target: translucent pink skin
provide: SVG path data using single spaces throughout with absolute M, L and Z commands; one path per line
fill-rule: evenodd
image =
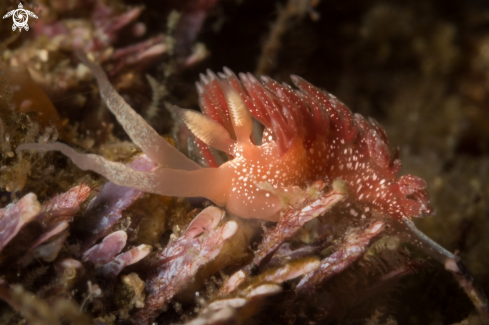
M 349 197 L 360 209 L 348 209 L 347 213 L 355 217 L 362 217 L 374 210 L 399 220 L 404 216 L 418 216 L 433 213 L 423 179 L 411 175 L 395 178 L 401 166 L 400 160 L 391 154 L 386 134 L 382 127 L 373 119 L 367 121 L 361 116 L 353 113 L 333 96 L 318 89 L 297 76 L 291 76 L 299 91 L 285 84 L 281 85 L 265 76 L 261 83 L 250 74 L 240 74 L 240 80 L 228 69 L 218 77 L 210 71 L 197 86 L 203 115 L 182 109 L 179 114 L 190 129 L 202 142 L 227 153 L 229 160 L 217 168 L 202 168 L 166 142 L 127 104 L 111 85 L 102 69 L 82 55 L 78 56 L 92 70 L 98 81 L 102 98 L 132 139 L 152 161 L 162 168 L 149 172 L 135 171 L 120 163 L 111 162 L 97 155 L 82 155 L 62 143 L 20 145 L 16 150 L 58 150 L 71 158 L 80 169 L 96 171 L 116 184 L 163 195 L 181 197 L 205 197 L 241 217 L 278 221 L 279 212 L 284 208 L 277 196 L 263 188 L 271 187 L 285 189 L 295 186 L 303 187 L 317 180 L 329 180 L 342 179 L 349 187 Z M 262 145 L 258 146 L 252 137 L 252 116 L 265 126 Z M 208 147 L 203 147 L 204 156 L 212 160 Z

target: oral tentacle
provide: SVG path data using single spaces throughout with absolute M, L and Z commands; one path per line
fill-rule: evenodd
M 90 61 L 83 53 L 77 52 L 78 57 L 94 74 L 98 82 L 101 96 L 108 107 L 117 119 L 134 143 L 154 162 L 171 168 L 187 170 L 194 170 L 202 168 L 198 164 L 188 158 L 165 140 L 138 114 L 137 114 L 117 92 L 109 81 L 107 76 L 100 66 L 95 63 Z
M 226 201 L 226 193 L 225 189 L 228 178 L 223 171 L 215 168 L 203 168 L 191 171 L 162 168 L 152 172 L 142 172 L 134 170 L 122 163 L 110 161 L 101 156 L 93 154 L 81 154 L 65 144 L 55 142 L 48 144 L 22 144 L 17 147 L 17 151 L 25 150 L 46 151 L 59 151 L 70 158 L 80 169 L 93 171 L 103 176 L 112 182 L 118 185 L 134 188 L 146 192 L 168 196 L 191 197 L 204 197 L 209 199 L 219 205 L 224 205 Z

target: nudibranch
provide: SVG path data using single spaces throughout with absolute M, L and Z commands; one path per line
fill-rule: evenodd
M 113 87 L 103 69 L 80 54 L 81 61 L 92 70 L 98 82 L 102 98 L 133 141 L 159 168 L 150 172 L 135 171 L 121 163 L 113 162 L 95 154 L 80 154 L 63 143 L 36 144 L 32 143 L 19 145 L 16 150 L 57 150 L 68 156 L 79 168 L 99 173 L 114 183 L 165 196 L 192 197 L 204 197 L 240 217 L 276 221 L 283 206 L 276 193 L 295 187 L 303 187 L 317 180 L 343 180 L 347 187 L 349 200 L 362 209 L 348 212 L 359 217 L 372 210 L 398 219 L 432 213 L 425 183 L 422 179 L 409 175 L 397 177 L 401 164 L 397 153 L 392 154 L 385 130 L 375 121 L 353 113 L 334 96 L 317 88 L 298 76 L 290 77 L 298 90 L 263 76 L 260 81 L 250 74 L 239 74 L 239 78 L 228 69 L 218 75 L 208 72 L 197 85 L 202 112 L 176 108 L 180 117 L 204 147 L 204 152 L 209 153 L 208 146 L 223 152 L 230 158 L 219 166 L 204 168 L 184 155 L 158 135 L 124 100 Z M 261 141 L 252 136 L 253 118 L 263 124 L 264 129 Z

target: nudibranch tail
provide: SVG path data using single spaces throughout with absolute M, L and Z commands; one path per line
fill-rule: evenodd
M 107 76 L 100 66 L 91 61 L 82 52 L 77 52 L 78 57 L 94 74 L 99 85 L 101 96 L 109 109 L 110 109 L 131 139 L 152 161 L 161 165 L 171 168 L 189 170 L 195 170 L 201 168 L 198 164 L 188 158 L 182 153 L 172 146 L 165 140 L 138 114 L 134 111 L 116 91 L 109 81 Z

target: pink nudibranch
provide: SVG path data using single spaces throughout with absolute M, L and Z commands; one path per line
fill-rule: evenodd
M 240 217 L 276 221 L 283 206 L 275 191 L 286 191 L 294 186 L 303 187 L 317 180 L 343 179 L 348 188 L 349 199 L 361 208 L 359 212 L 351 210 L 350 214 L 354 216 L 373 210 L 398 218 L 432 213 L 425 183 L 421 178 L 409 175 L 396 177 L 401 165 L 396 155 L 392 155 L 385 132 L 374 119 L 365 120 L 360 114 L 354 114 L 334 96 L 319 89 L 297 76 L 291 77 L 298 90 L 286 84 L 280 84 L 267 77 L 262 77 L 261 83 L 250 74 L 240 74 L 239 78 L 226 68 L 217 76 L 210 71 L 197 85 L 203 114 L 190 110 L 178 109 L 179 116 L 198 139 L 205 144 L 204 151 L 211 147 L 225 152 L 230 159 L 216 168 L 203 168 L 170 145 L 147 124 L 124 100 L 113 87 L 102 69 L 83 55 L 79 55 L 82 62 L 91 69 L 98 81 L 102 98 L 133 141 L 159 168 L 151 172 L 136 171 L 121 163 L 113 162 L 95 154 L 80 154 L 63 143 L 36 144 L 32 143 L 19 145 L 16 150 L 57 150 L 70 157 L 79 168 L 97 172 L 116 184 L 166 196 L 191 197 L 204 197 Z M 256 145 L 252 135 L 252 116 L 265 126 L 261 145 Z

